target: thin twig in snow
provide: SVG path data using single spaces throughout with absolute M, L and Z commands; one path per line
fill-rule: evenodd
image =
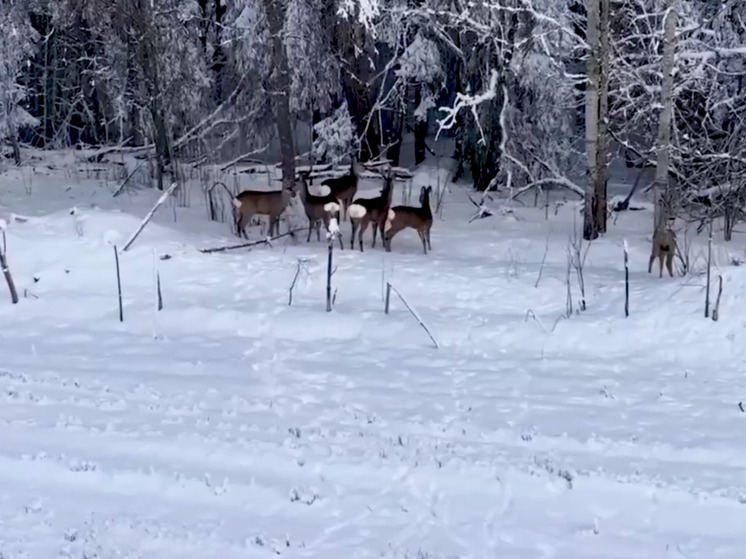
M 306 264 L 309 260 L 298 258 L 297 261 L 296 271 L 291 284 L 289 288 L 288 299 L 288 306 L 292 306 L 293 294 L 293 289 L 295 288 L 297 281 L 301 274 L 306 268 Z
M 537 279 L 535 283 L 535 288 L 538 288 L 543 272 L 547 255 L 548 254 L 549 240 L 551 233 L 551 229 L 547 235 L 545 243 L 545 248 L 538 275 Z

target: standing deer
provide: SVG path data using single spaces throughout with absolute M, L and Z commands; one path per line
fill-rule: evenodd
M 363 169 L 362 165 L 353 157 L 349 173 L 338 177 L 334 177 L 324 180 L 321 184 L 329 187 L 330 193 L 336 197 L 342 207 L 343 213 L 342 218 L 346 220 L 348 208 L 356 194 L 359 180 L 359 176 Z
M 426 255 L 428 249 L 432 250 L 430 243 L 430 231 L 433 221 L 433 215 L 430 206 L 430 195 L 432 192 L 432 186 L 422 186 L 420 194 L 420 199 L 421 207 L 405 206 L 403 205 L 394 207 L 389 209 L 384 229 L 384 245 L 387 252 L 391 252 L 391 240 L 398 232 L 406 228 L 412 228 L 416 230 L 422 242 L 423 247 L 423 251 Z
M 296 185 L 294 184 L 288 188 L 283 187 L 280 191 L 262 191 L 246 190 L 233 197 L 234 213 L 234 222 L 237 236 L 248 239 L 245 229 L 251 218 L 256 214 L 267 215 L 269 219 L 269 231 L 267 235 L 271 236 L 274 230 L 279 235 L 279 223 L 280 217 L 290 202 L 296 195 Z
M 648 273 L 651 273 L 654 261 L 657 257 L 659 261 L 659 277 L 662 277 L 663 271 L 664 260 L 670 276 L 673 277 L 673 261 L 677 245 L 676 236 L 672 228 L 672 221 L 667 220 L 657 227 L 653 236 L 652 249 L 649 261 L 649 266 Z
M 308 184 L 306 178 L 310 174 L 304 171 L 298 175 L 301 183 L 300 195 L 309 224 L 307 242 L 310 242 L 312 231 L 315 227 L 317 236 L 317 240 L 320 241 L 320 227 L 322 222 L 328 231 L 331 216 L 339 219 L 339 203 L 336 197 L 331 194 L 320 196 L 311 194 L 308 188 Z M 340 248 L 343 249 L 343 242 L 340 234 L 339 237 Z
M 373 235 L 371 248 L 375 247 L 377 233 L 380 231 L 381 240 L 384 244 L 384 229 L 392 198 L 394 177 L 390 169 L 383 174 L 384 186 L 378 197 L 368 199 L 358 198 L 348 208 L 352 232 L 351 243 L 351 248 L 354 248 L 355 235 L 358 231 L 360 252 L 363 252 L 363 239 L 364 233 L 369 225 L 373 225 Z

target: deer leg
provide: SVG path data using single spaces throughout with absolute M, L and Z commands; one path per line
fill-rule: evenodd
M 385 226 L 385 219 L 378 224 L 377 225 L 379 231 L 382 244 L 385 244 L 384 240 Z M 375 236 L 374 234 L 373 247 L 374 248 L 375 246 Z
M 425 234 L 423 230 L 418 230 L 418 234 L 421 240 L 423 247 L 423 251 L 426 256 L 427 253 L 427 248 L 426 243 Z
M 662 278 L 663 269 L 665 256 L 663 252 L 660 252 L 658 257 L 659 261 L 659 278 Z
M 252 215 L 250 214 L 242 214 L 237 224 L 239 236 L 243 236 L 244 239 L 249 240 L 245 229 L 247 224 L 250 222 Z
M 650 274 L 652 272 L 652 268 L 655 258 L 656 257 L 654 252 L 652 252 L 650 256 L 649 263 L 648 273 Z
M 312 218 L 310 216 L 309 219 L 309 223 L 307 239 L 307 243 L 311 242 L 310 241 L 311 236 L 313 228 L 314 228 L 314 222 Z
M 369 221 L 364 218 L 363 219 L 360 224 L 359 237 L 359 242 L 360 252 L 364 252 L 363 244 L 364 237 L 364 233 L 367 229 Z
M 358 227 L 358 223 L 354 219 L 350 219 L 351 227 L 351 237 L 350 248 L 354 250 L 354 243 Z M 362 232 L 361 235 L 362 237 Z
M 429 224 L 425 230 L 427 243 L 428 246 L 428 250 L 432 250 L 431 245 L 430 238 L 430 234 L 431 224 Z
M 316 220 L 316 224 L 315 226 L 317 238 L 317 242 L 320 242 L 320 232 L 321 224 L 322 224 L 321 220 Z
M 672 271 L 673 265 L 674 254 L 672 250 L 667 254 L 666 261 L 666 266 L 668 270 L 670 277 L 674 278 L 673 269 Z
M 344 204 L 345 214 L 345 218 L 343 219 L 348 219 L 348 211 L 349 207 L 352 203 L 352 196 L 350 196 L 345 199 Z

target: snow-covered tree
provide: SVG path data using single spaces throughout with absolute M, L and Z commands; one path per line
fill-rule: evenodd
M 10 140 L 16 164 L 20 165 L 21 160 L 17 137 L 20 128 L 38 126 L 38 120 L 31 116 L 20 104 L 27 97 L 27 90 L 19 81 L 23 69 L 27 64 L 34 51 L 34 42 L 39 38 L 28 21 L 27 14 L 23 13 L 16 4 L 2 3 L 0 7 L 0 52 L 4 53 L 0 59 L 0 140 Z
M 664 159 L 658 170 L 658 191 L 668 190 L 666 205 L 669 214 L 687 219 L 705 220 L 720 216 L 726 217 L 725 237 L 729 240 L 732 227 L 741 216 L 743 179 L 746 160 L 746 141 L 743 124 L 746 90 L 742 85 L 746 75 L 746 51 L 743 47 L 746 35 L 740 22 L 746 17 L 746 8 L 739 3 L 718 4 L 693 2 L 685 0 L 641 0 L 635 3 L 625 3 L 617 13 L 614 40 L 618 55 L 613 59 L 611 124 L 615 136 L 626 149 L 630 163 L 656 165 L 656 154 L 664 144 L 668 144 L 668 164 Z M 666 31 L 675 39 L 672 52 L 673 71 L 669 74 L 664 63 Z M 659 127 L 667 106 L 670 110 L 670 123 Z M 670 141 L 658 134 L 670 128 Z M 676 12 L 667 11 L 672 3 Z M 670 84 L 665 83 L 664 76 L 669 77 Z

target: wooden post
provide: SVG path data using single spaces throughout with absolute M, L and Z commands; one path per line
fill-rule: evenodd
M 719 285 L 718 292 L 714 308 L 712 314 L 712 321 L 718 321 L 719 317 L 719 311 L 720 301 L 722 293 L 723 285 L 722 274 L 719 277 Z
M 116 268 L 117 281 L 118 295 L 119 317 L 120 322 L 123 322 L 123 310 L 122 291 L 121 282 L 120 267 L 118 253 L 116 245 L 113 246 L 114 251 Z
M 333 253 L 334 239 L 334 235 L 329 235 L 328 242 L 328 255 L 327 276 L 326 299 L 326 311 L 331 313 L 332 307 L 332 288 L 331 283 L 332 275 Z
M 0 267 L 3 273 L 10 292 L 12 304 L 17 304 L 19 301 L 19 299 L 16 288 L 9 269 L 7 263 L 5 252 L 0 250 Z
M 628 246 L 626 240 L 624 240 L 624 257 L 625 279 L 625 317 L 629 317 L 629 277 L 628 254 Z
M 710 220 L 710 226 L 708 244 L 707 266 L 706 281 L 706 290 L 705 313 L 704 315 L 707 319 L 709 316 L 710 298 L 711 276 L 711 255 L 712 251 L 713 229 L 713 224 L 714 220 Z
M 156 279 L 157 285 L 157 310 L 160 311 L 163 309 L 163 302 L 161 286 L 160 275 L 158 271 L 157 273 Z

